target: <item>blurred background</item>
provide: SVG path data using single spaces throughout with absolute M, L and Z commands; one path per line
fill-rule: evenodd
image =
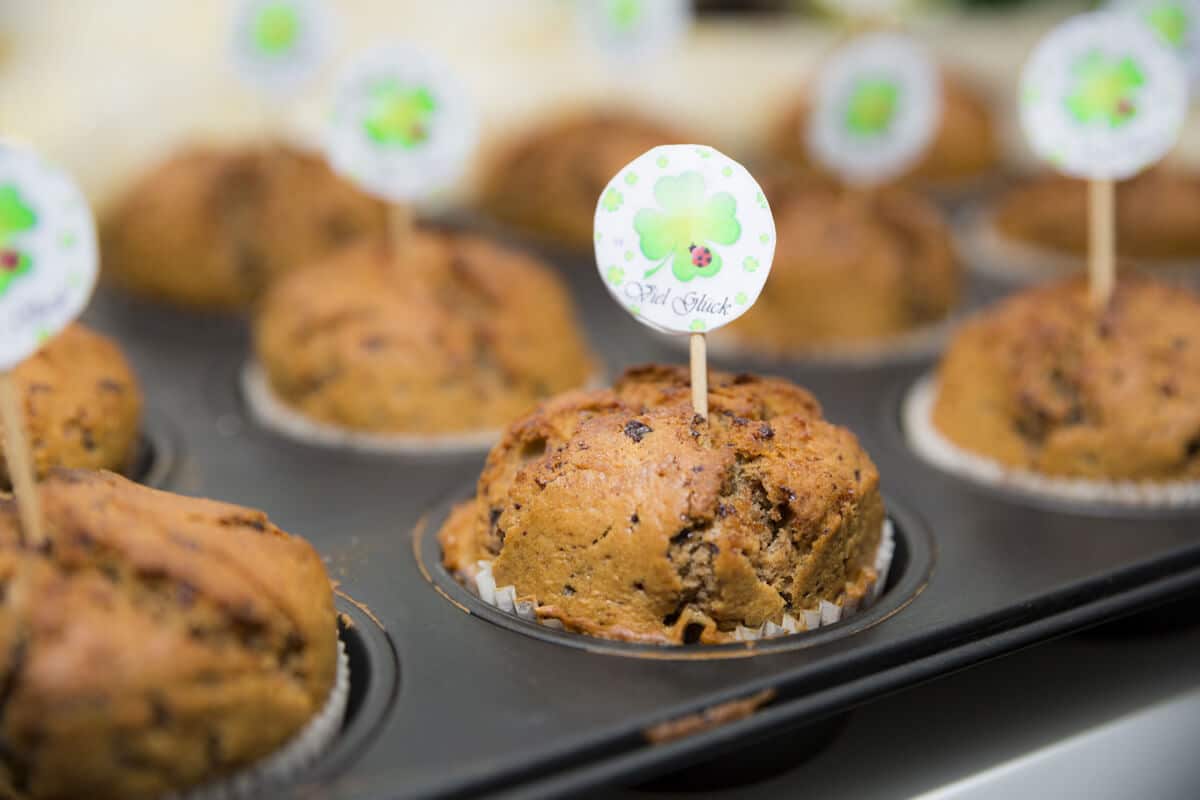
M 74 171 L 96 202 L 102 205 L 131 170 L 150 162 L 183 142 L 204 139 L 236 140 L 273 131 L 311 142 L 319 135 L 334 78 L 349 55 L 372 43 L 400 37 L 442 54 L 459 72 L 482 107 L 485 147 L 515 126 L 535 122 L 538 116 L 611 98 L 707 134 L 711 144 L 750 160 L 782 104 L 796 95 L 807 74 L 845 31 L 840 22 L 813 0 L 697 0 L 700 18 L 683 47 L 656 61 L 627 70 L 614 69 L 578 38 L 567 0 L 334 0 L 340 22 L 335 56 L 300 101 L 281 109 L 264 107 L 259 97 L 237 81 L 225 49 L 228 2 L 163 2 L 159 0 L 1 0 L 0 5 L 0 121 L 5 135 L 27 140 Z M 1011 160 L 1023 164 L 1028 158 L 1011 111 L 1020 66 L 1038 38 L 1057 21 L 1090 5 L 1080 0 L 943 0 L 917 3 L 909 25 L 947 63 L 991 93 Z M 1176 157 L 1197 160 L 1193 120 Z

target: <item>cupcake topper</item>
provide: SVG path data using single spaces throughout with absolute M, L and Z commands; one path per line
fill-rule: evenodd
M 1200 83 L 1200 0 L 1114 0 L 1108 4 L 1114 10 L 1136 14 L 1156 32 L 1162 42 L 1182 59 L 1189 81 L 1193 87 Z
M 684 37 L 691 24 L 693 15 L 690 0 L 577 0 L 577 23 L 584 38 L 593 43 L 600 51 L 619 63 L 644 60 L 669 50 Z
M 333 16 L 324 0 L 236 0 L 230 33 L 229 47 L 235 67 L 242 80 L 268 97 L 275 99 L 295 93 L 314 76 L 331 49 Z
M 876 32 L 857 37 L 838 50 L 823 67 L 817 80 L 813 112 L 808 116 L 807 142 L 814 158 L 848 182 L 858 184 L 879 184 L 903 172 L 923 153 L 934 135 L 941 112 L 941 94 L 937 68 L 924 50 L 909 37 L 893 32 Z
M 1089 180 L 1089 265 L 1092 301 L 1098 306 L 1106 305 L 1115 282 L 1114 181 L 1129 177 L 1164 156 L 1176 140 L 1186 112 L 1187 87 L 1180 61 L 1163 45 L 1149 27 L 1138 24 L 1127 14 L 1116 12 L 1094 12 L 1073 17 L 1043 39 L 1024 68 L 1021 84 L 1021 123 L 1034 151 L 1064 174 Z
M 615 300 L 642 323 L 663 333 L 691 335 L 693 403 L 698 414 L 707 417 L 707 381 L 704 334 L 739 318 L 757 300 L 771 267 L 775 245 L 775 228 L 771 211 L 760 186 L 743 166 L 709 146 L 673 145 L 653 148 L 627 165 L 612 179 L 599 198 L 595 219 L 595 254 L 602 279 Z
M 4 450 L 18 504 L 26 544 L 38 545 L 44 540 L 31 456 L 25 436 L 21 405 L 12 371 L 51 337 L 67 326 L 85 308 L 96 280 L 98 265 L 95 227 L 89 208 L 77 187 L 67 176 L 39 159 L 32 152 L 0 144 L 0 418 L 5 434 Z
M 335 170 L 357 182 L 362 188 L 392 203 L 393 247 L 398 253 L 411 232 L 412 220 L 407 205 L 445 189 L 463 174 L 477 139 L 475 108 L 451 71 L 438 60 L 407 45 L 397 43 L 374 48 L 355 60 L 343 77 L 337 92 L 332 126 L 327 139 L 328 158 Z
M 905 15 L 914 5 L 913 0 L 817 0 L 817 5 L 828 13 L 853 25 L 885 21 L 896 21 Z

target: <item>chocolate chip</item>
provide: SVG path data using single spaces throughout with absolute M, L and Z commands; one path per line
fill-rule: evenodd
M 371 336 L 361 341 L 361 345 L 363 349 L 369 352 L 375 352 L 381 349 L 385 346 L 387 341 L 385 337 L 381 336 Z
M 190 584 L 186 582 L 180 582 L 177 587 L 176 592 L 176 598 L 177 602 L 181 607 L 188 608 L 194 604 L 197 593 L 196 589 Z
M 741 417 L 734 417 L 733 422 L 734 426 L 742 427 L 747 425 L 749 421 L 748 419 Z
M 732 506 L 722 503 L 718 503 L 716 510 L 717 518 L 724 518 L 734 513 L 734 509 Z
M 654 430 L 647 425 L 637 420 L 630 420 L 625 425 L 623 430 L 624 434 L 636 443 L 640 443 L 645 436 Z
M 768 423 L 764 422 L 760 425 L 759 429 L 755 435 L 755 438 L 763 440 L 769 440 L 774 438 L 775 433 L 772 427 Z
M 562 591 L 562 595 L 569 597 L 575 595 L 576 591 L 572 586 L 568 585 L 564 585 Z
M 98 381 L 98 386 L 101 390 L 119 394 L 124 391 L 124 385 L 116 380 L 107 378 Z
M 631 524 L 638 524 L 640 521 L 639 514 L 635 513 L 631 515 L 630 520 Z

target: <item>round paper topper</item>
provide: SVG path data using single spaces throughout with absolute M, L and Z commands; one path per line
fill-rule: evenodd
M 881 32 L 857 37 L 837 52 L 821 70 L 817 80 L 813 107 L 805 134 L 813 157 L 851 183 L 881 183 L 903 172 L 926 150 L 936 131 L 940 119 L 942 99 L 938 69 L 926 51 L 913 40 L 899 33 Z
M 898 19 L 911 11 L 915 0 L 817 0 L 817 5 L 828 13 L 843 18 L 852 20 L 859 19 L 867 20 L 874 19 Z
M 1133 13 L 1141 17 L 1158 35 L 1161 41 L 1176 53 L 1183 61 L 1189 79 L 1194 86 L 1200 82 L 1200 0 L 1114 0 L 1109 6 L 1115 10 Z
M 583 36 L 603 52 L 618 60 L 641 60 L 671 49 L 685 36 L 692 23 L 693 14 L 690 0 L 577 0 L 577 23 Z
M 1059 26 L 1041 41 L 1023 70 L 1021 85 L 1021 123 L 1034 152 L 1066 175 L 1089 179 L 1123 179 L 1160 159 L 1175 143 L 1187 110 L 1187 87 L 1181 63 L 1158 39 L 1151 29 L 1120 12 L 1094 12 L 1077 16 Z
M 760 186 L 742 165 L 710 147 L 698 145 L 658 146 L 632 161 L 613 178 L 600 196 L 595 217 L 595 253 L 601 276 L 613 297 L 642 323 L 666 333 L 711 332 L 741 316 L 756 301 L 767 278 L 774 254 L 776 233 L 772 214 Z
M 295 92 L 314 76 L 331 49 L 334 18 L 325 0 L 237 0 L 231 30 L 230 47 L 234 64 L 241 78 L 254 87 L 269 94 L 281 95 Z
M 342 78 L 335 102 L 334 116 L 327 143 L 329 160 L 334 169 L 373 193 L 392 202 L 412 202 L 434 194 L 455 182 L 465 170 L 477 137 L 477 123 L 473 104 L 448 67 L 433 57 L 403 44 L 392 44 L 370 50 L 357 59 Z
M 71 179 L 27 150 L 0 144 L 0 370 L 10 370 L 38 350 L 42 343 L 69 325 L 87 305 L 96 281 L 98 266 L 96 235 L 93 218 L 84 197 Z

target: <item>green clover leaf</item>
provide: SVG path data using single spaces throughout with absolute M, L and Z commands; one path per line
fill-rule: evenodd
M 1146 20 L 1158 33 L 1163 41 L 1176 48 L 1182 47 L 1186 41 L 1189 25 L 1189 19 L 1186 11 L 1177 2 L 1163 2 L 1150 9 L 1146 15 Z
M 864 77 L 857 80 L 854 84 L 846 107 L 845 122 L 848 131 L 855 136 L 868 137 L 880 136 L 889 129 L 895 117 L 899 105 L 900 87 L 894 80 Z
M 604 194 L 601 200 L 601 207 L 608 212 L 616 212 L 623 204 L 623 197 L 622 193 L 610 187 Z
M 608 16 L 611 23 L 616 30 L 627 33 L 633 30 L 641 18 L 643 13 L 642 0 L 609 0 L 607 7 Z
M 617 286 L 621 285 L 624 281 L 625 275 L 624 269 L 616 266 L 610 266 L 607 271 L 607 279 L 612 285 Z
M 637 182 L 638 178 L 637 174 L 633 172 L 630 172 L 625 175 L 624 180 L 626 184 L 630 186 L 634 186 Z
M 17 187 L 13 185 L 0 186 L 0 296 L 4 295 L 15 278 L 28 274 L 33 268 L 33 259 L 28 253 L 18 250 L 14 245 L 14 240 L 21 234 L 34 228 L 37 223 L 37 215 L 24 201 Z
M 736 199 L 725 191 L 706 196 L 704 178 L 699 172 L 690 171 L 677 176 L 665 176 L 657 180 L 654 189 L 654 196 L 659 205 L 659 209 L 640 209 L 634 217 L 634 227 L 639 237 L 641 251 L 648 260 L 658 263 L 644 274 L 645 279 L 651 277 L 670 260 L 675 277 L 683 283 L 698 277 L 712 277 L 719 273 L 723 263 L 720 254 L 712 249 L 713 244 L 732 245 L 740 239 L 742 230 L 736 215 Z
M 385 146 L 398 146 L 405 149 L 412 149 L 424 143 L 429 138 L 429 121 L 436 108 L 435 98 L 427 88 L 405 86 L 395 79 L 385 79 L 370 89 L 370 106 L 364 122 L 364 129 L 371 140 Z
M 300 20 L 295 8 L 288 2 L 277 2 L 264 7 L 255 18 L 253 28 L 253 40 L 259 51 L 270 56 L 277 56 L 287 53 L 298 40 L 300 31 Z
M 1077 88 L 1066 99 L 1067 110 L 1074 119 L 1083 124 L 1103 123 L 1114 129 L 1123 125 L 1137 116 L 1136 91 L 1145 84 L 1145 77 L 1141 69 L 1133 58 L 1110 59 L 1100 52 L 1092 51 L 1078 61 L 1073 70 Z
M 735 296 L 734 300 L 737 305 L 745 305 L 748 300 L 748 296 L 743 292 L 738 292 Z
M 690 326 L 690 330 L 694 332 L 702 332 L 706 330 L 706 325 L 704 321 L 700 319 L 696 319 L 691 322 Z
M 743 261 L 743 269 L 747 272 L 754 272 L 759 268 L 760 264 L 759 260 L 752 256 L 747 256 Z

